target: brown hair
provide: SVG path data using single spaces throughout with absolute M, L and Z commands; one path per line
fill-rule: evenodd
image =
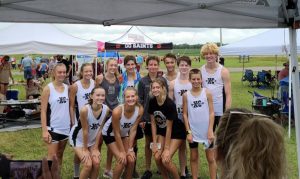
M 202 77 L 200 69 L 194 68 L 190 70 L 189 73 L 189 79 L 191 79 L 191 76 L 194 74 L 199 74 L 202 79 Z
M 223 171 L 223 175 L 222 178 L 227 179 L 243 178 L 244 179 L 259 179 L 263 178 L 278 179 L 286 178 L 286 164 L 283 131 L 282 127 L 278 125 L 270 119 L 261 115 L 255 115 L 246 109 L 237 108 L 233 109 L 227 110 L 222 117 L 216 133 L 216 138 L 215 143 L 217 147 L 217 159 Z
M 105 93 L 105 91 L 104 88 L 100 86 L 96 86 L 98 87 L 94 87 L 91 92 L 89 96 L 88 103 L 88 104 L 92 105 L 93 103 L 93 99 L 90 98 L 90 96 L 92 96 L 94 94 L 95 90 L 99 89 L 103 89 Z
M 190 67 L 191 65 L 191 59 L 187 56 L 182 56 L 178 58 L 177 62 L 177 66 L 179 66 L 180 62 L 182 61 L 186 62 Z
M 149 56 L 148 58 L 147 56 L 146 63 L 147 67 L 148 65 L 150 60 L 153 60 L 157 61 L 157 62 L 159 66 L 160 61 L 158 57 L 156 56 Z
M 163 58 L 164 64 L 166 59 L 167 58 L 171 58 L 175 60 L 176 62 L 177 59 L 175 55 L 171 53 L 167 53 Z
M 129 61 L 133 61 L 136 65 L 136 58 L 132 55 L 126 55 L 124 59 L 124 67 Z

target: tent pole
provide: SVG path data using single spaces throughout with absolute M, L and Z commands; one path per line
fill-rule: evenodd
M 288 130 L 288 136 L 290 140 L 291 136 L 291 106 L 292 108 L 291 104 L 292 98 L 291 100 L 292 92 L 292 85 L 291 81 L 293 77 L 292 76 L 292 69 L 291 71 L 292 67 L 291 69 L 292 65 L 291 67 L 292 64 L 291 63 L 292 59 L 290 55 L 289 60 L 289 70 L 290 68 L 289 73 L 289 90 L 288 101 L 289 99 L 288 104 L 288 123 L 289 121 Z
M 277 71 L 278 59 L 278 55 L 275 55 L 275 76 L 276 78 L 275 83 L 274 96 L 275 94 L 277 99 L 278 97 L 278 80 Z
M 293 86 L 292 84 L 293 91 L 294 111 L 295 126 L 296 132 L 297 153 L 298 169 L 298 175 L 299 177 L 300 167 L 300 135 L 299 131 L 300 129 L 299 114 L 299 110 L 298 110 L 300 106 L 299 105 L 300 100 L 299 88 L 300 88 L 299 83 L 299 71 L 298 66 L 297 51 L 296 46 L 297 48 L 296 36 L 297 38 L 296 30 L 291 27 L 289 29 L 290 50 L 291 58 L 290 65 L 291 69 L 290 69 L 292 77 L 290 81 L 292 80 Z
M 98 72 L 97 74 L 98 68 L 97 69 L 98 61 L 98 57 L 96 57 L 94 58 L 95 68 L 95 72 L 94 76 L 95 74 L 95 79 L 96 79 Z

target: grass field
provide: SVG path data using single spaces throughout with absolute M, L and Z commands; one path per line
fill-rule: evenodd
M 13 154 L 15 159 L 40 159 L 46 155 L 46 148 L 41 138 L 41 129 L 32 129 L 28 130 L 14 132 L 10 132 L 0 133 L 0 151 L 5 153 L 9 153 Z M 241 79 L 241 73 L 231 73 L 233 107 L 245 107 L 251 109 L 251 104 L 252 96 L 247 92 L 255 90 L 260 93 L 267 96 L 271 97 L 271 90 L 259 90 L 259 89 L 250 87 L 246 84 L 242 84 Z M 293 128 L 291 140 L 286 137 L 286 154 L 288 161 L 289 174 L 289 178 L 294 179 L 298 178 L 297 169 L 297 157 L 296 148 L 295 131 Z M 65 151 L 64 162 L 62 172 L 62 178 L 72 178 L 73 167 L 72 163 L 73 153 L 71 147 L 67 146 Z M 144 152 L 144 140 L 139 140 L 138 143 L 139 148 L 137 164 L 138 173 L 142 174 L 144 167 L 144 163 L 145 159 L 143 154 Z M 201 158 L 200 160 L 201 164 L 199 168 L 201 179 L 208 179 L 208 172 L 206 160 L 204 154 L 203 147 L 199 147 L 200 154 Z M 106 158 L 106 146 L 103 144 L 102 149 L 101 175 L 104 167 L 105 162 Z M 20 93 L 19 98 L 24 98 L 24 92 L 23 87 L 19 87 Z M 153 161 L 152 166 L 153 171 L 156 171 L 156 167 Z M 175 155 L 174 159 L 178 164 L 178 157 L 179 156 Z M 16 78 L 20 79 L 23 77 L 20 75 L 16 75 Z M 152 178 L 160 178 L 157 174 Z M 200 64 L 195 64 L 192 66 L 197 66 Z
M 0 133 L 0 152 L 9 153 L 14 155 L 16 159 L 40 159 L 46 155 L 47 150 L 41 138 L 41 129 L 31 129 L 22 131 Z M 233 107 L 243 107 L 251 109 L 251 104 L 252 96 L 247 92 L 255 90 L 264 95 L 271 97 L 272 95 L 270 89 L 260 90 L 259 89 L 250 87 L 246 84 L 242 84 L 241 79 L 241 73 L 231 73 Z M 295 131 L 293 128 L 291 140 L 286 137 L 286 154 L 288 162 L 288 178 L 293 179 L 298 178 L 297 167 L 297 157 L 296 146 Z M 73 154 L 71 147 L 67 146 L 65 151 L 64 162 L 62 172 L 62 178 L 67 179 L 72 178 L 73 168 L 72 160 Z M 140 175 L 144 170 L 144 139 L 138 141 L 139 151 L 138 153 L 137 168 Z M 208 179 L 208 172 L 206 160 L 204 154 L 203 147 L 199 147 L 200 155 L 201 157 L 199 170 L 201 179 Z M 261 66 L 273 66 L 274 60 L 271 56 L 267 58 L 257 59 L 250 60 L 249 65 L 253 65 L 258 64 L 261 60 Z M 241 67 L 237 59 L 231 58 L 225 61 L 226 66 L 231 67 Z M 102 174 L 106 158 L 106 146 L 103 144 L 101 153 L 102 153 L 101 171 L 100 175 L 102 178 Z M 22 87 L 16 87 L 20 90 L 19 98 L 21 99 L 25 97 L 24 88 Z M 199 63 L 193 63 L 193 67 L 199 67 L 203 62 Z M 156 171 L 156 167 L 153 160 L 152 165 L 153 171 Z M 15 75 L 18 80 L 22 79 L 22 75 Z M 176 154 L 173 159 L 178 163 L 178 157 Z M 282 57 L 279 64 L 285 61 Z M 157 174 L 152 178 L 160 178 Z

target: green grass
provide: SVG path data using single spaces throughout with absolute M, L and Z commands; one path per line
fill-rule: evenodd
M 13 132 L 0 133 L 0 146 L 1 152 L 10 153 L 15 155 L 15 159 L 39 159 L 46 155 L 46 148 L 44 144 L 41 139 L 41 129 L 32 129 L 28 130 Z M 251 91 L 255 90 L 258 92 L 267 96 L 271 96 L 270 90 L 259 90 L 256 88 L 247 87 L 249 86 L 241 83 L 241 73 L 231 73 L 233 102 L 232 107 L 245 107 L 251 110 L 251 102 L 252 96 L 246 91 L 251 90 Z M 286 137 L 286 146 L 287 154 L 289 178 L 297 178 L 297 163 L 296 146 L 295 131 L 293 128 L 291 140 Z M 73 153 L 70 147 L 68 145 L 65 152 L 63 169 L 62 170 L 63 178 L 71 178 L 73 169 L 72 168 L 72 163 Z M 207 163 L 204 154 L 203 148 L 199 147 L 200 154 L 201 158 L 200 161 L 201 163 L 199 169 L 201 178 L 209 178 L 207 174 L 208 174 Z M 140 174 L 143 172 L 144 167 L 144 163 L 143 148 L 144 140 L 141 140 L 137 143 L 139 144 L 138 161 L 138 170 Z M 106 147 L 105 144 L 102 148 L 102 155 L 101 170 L 103 170 L 106 158 Z M 153 161 L 152 168 L 155 172 L 156 167 Z M 178 160 L 177 153 L 174 157 L 177 162 Z M 159 178 L 156 174 L 153 178 Z
M 40 159 L 46 155 L 47 151 L 46 147 L 43 142 L 41 138 L 41 129 L 32 129 L 28 130 L 14 132 L 10 132 L 0 133 L 0 152 L 9 153 L 14 155 L 16 159 Z M 249 87 L 248 84 L 243 84 L 241 81 L 242 73 L 231 73 L 232 95 L 232 107 L 242 107 L 246 108 L 251 109 L 251 104 L 252 96 L 247 92 L 254 90 L 264 95 L 271 97 L 272 95 L 270 89 L 263 90 L 259 90 L 256 88 Z M 295 133 L 295 129 L 292 129 L 292 134 L 291 139 L 287 138 L 287 131 L 285 137 L 286 152 L 288 167 L 288 178 L 294 179 L 298 178 L 297 159 L 297 155 Z M 62 178 L 72 178 L 73 168 L 73 152 L 71 147 L 67 146 L 64 154 L 64 162 L 62 170 Z M 208 171 L 206 159 L 204 153 L 203 147 L 199 147 L 200 155 L 200 165 L 199 169 L 200 175 L 202 179 L 208 179 Z M 144 139 L 138 141 L 139 150 L 138 154 L 137 167 L 139 173 L 141 174 L 144 170 L 144 163 L 145 159 L 143 154 L 144 152 Z M 102 157 L 100 179 L 102 176 L 103 170 L 105 165 L 106 157 L 106 146 L 102 145 Z M 25 95 L 24 88 L 22 87 L 18 87 L 20 91 L 19 96 L 20 99 L 24 99 Z M 264 65 L 269 63 L 273 63 L 271 56 L 270 59 L 266 59 L 262 65 L 263 66 L 274 66 L 272 65 Z M 156 169 L 156 165 L 152 159 L 152 169 L 155 173 Z M 179 155 L 175 154 L 174 159 L 178 165 L 178 156 Z M 22 75 L 15 75 L 15 78 L 22 79 Z M 232 59 L 232 65 L 235 63 L 239 63 L 236 60 Z M 153 178 L 161 178 L 155 174 Z M 231 64 L 230 60 L 224 62 L 230 64 Z M 201 64 L 193 64 L 193 67 L 197 66 Z M 252 63 L 251 59 L 249 64 Z

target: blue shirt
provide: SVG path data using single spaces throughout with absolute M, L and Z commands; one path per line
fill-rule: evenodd
M 25 67 L 31 67 L 33 63 L 32 59 L 29 57 L 25 57 L 22 61 L 22 66 Z

